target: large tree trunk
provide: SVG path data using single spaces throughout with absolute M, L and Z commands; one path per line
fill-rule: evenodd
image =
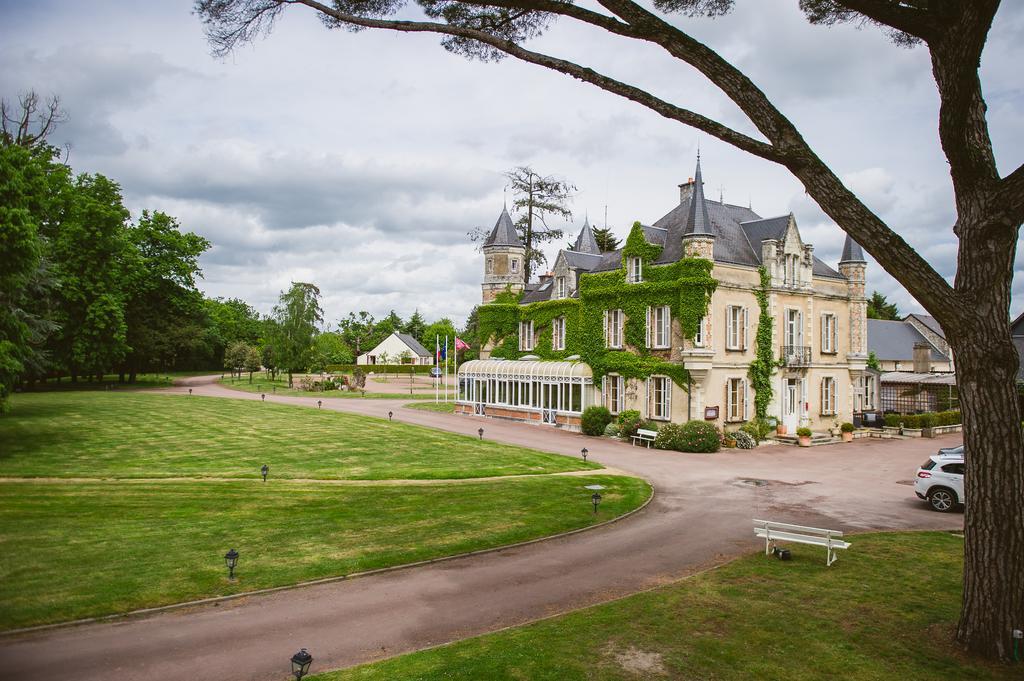
M 1024 436 L 1015 382 L 1018 359 L 1009 335 L 1008 320 L 1000 316 L 981 326 L 953 336 L 953 345 L 961 407 L 963 416 L 966 459 L 965 492 L 966 499 L 965 526 L 964 592 L 957 637 L 971 652 L 1004 660 L 1011 660 L 1012 630 L 1024 628 Z

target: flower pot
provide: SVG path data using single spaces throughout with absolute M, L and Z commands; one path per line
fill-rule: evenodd
M 922 437 L 922 429 L 918 428 L 902 428 L 902 435 L 909 437 L 914 437 L 918 438 Z
M 843 442 L 852 442 L 853 440 L 854 433 L 852 432 L 843 432 L 841 433 Z
M 787 426 L 781 423 L 777 425 L 776 430 L 778 435 L 786 435 L 787 433 Z
M 811 436 L 799 436 L 798 439 L 799 446 L 804 447 L 811 447 Z

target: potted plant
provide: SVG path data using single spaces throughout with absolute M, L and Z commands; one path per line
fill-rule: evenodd
M 853 433 L 855 429 L 854 425 L 849 422 L 845 422 L 841 424 L 840 429 L 843 441 L 846 442 L 852 442 L 853 438 Z
M 786 435 L 788 431 L 786 424 L 782 421 L 778 421 L 776 425 L 776 429 L 777 435 Z
M 810 447 L 812 432 L 810 428 L 806 427 L 799 427 L 796 431 L 798 438 L 799 446 L 804 447 Z

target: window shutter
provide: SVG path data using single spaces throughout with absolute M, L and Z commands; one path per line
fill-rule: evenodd
M 651 322 L 652 320 L 652 308 L 648 306 L 646 310 L 646 347 L 649 348 L 652 346 Z
M 742 349 L 747 351 L 748 345 L 748 308 L 744 306 L 742 313 L 743 330 L 742 345 Z
M 748 381 L 745 379 L 742 380 L 743 406 L 743 412 L 742 417 L 744 421 L 749 420 L 749 401 Z
M 609 311 L 605 309 L 603 317 L 604 321 L 603 322 L 605 345 L 608 348 L 611 344 L 609 339 L 610 335 L 609 328 Z
M 665 402 L 666 410 L 664 415 L 666 419 L 671 420 L 672 410 L 672 395 L 674 383 L 670 379 L 666 378 L 662 380 L 665 388 L 666 401 Z
M 803 334 L 804 332 L 803 317 L 802 312 L 798 312 L 797 317 L 798 328 L 797 333 L 796 344 L 802 346 L 804 345 L 804 338 Z
M 822 377 L 820 385 L 820 399 L 821 401 L 820 414 L 824 415 L 827 411 L 826 406 L 826 390 L 825 379 Z
M 725 405 L 725 412 L 723 421 L 728 421 L 732 419 L 733 409 L 732 402 L 731 379 L 726 379 L 725 384 L 725 397 L 724 401 Z
M 810 411 L 807 409 L 808 395 L 808 383 L 806 378 L 801 379 L 801 403 L 799 406 L 798 413 L 802 416 Z
M 650 418 L 651 414 L 651 403 L 652 397 L 651 384 L 651 380 L 649 376 L 645 381 L 646 393 L 646 411 L 645 418 Z
M 831 383 L 830 389 L 830 400 L 831 410 L 833 414 L 837 413 L 837 398 L 836 394 L 837 388 L 837 382 L 833 379 Z
M 821 316 L 821 343 L 820 347 L 821 351 L 825 351 L 828 347 L 828 331 L 827 324 L 828 320 L 827 315 L 823 314 Z
M 839 328 L 838 324 L 839 320 L 839 316 L 837 315 L 833 317 L 832 340 L 832 344 L 831 348 L 833 352 L 838 352 L 838 346 Z

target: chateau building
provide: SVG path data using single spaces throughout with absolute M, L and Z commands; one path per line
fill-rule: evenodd
M 479 321 L 481 358 L 460 366 L 457 411 L 578 428 L 582 411 L 593 403 L 607 406 L 613 414 L 634 408 L 653 421 L 707 420 L 732 430 L 762 411 L 793 431 L 801 425 L 821 430 L 877 407 L 877 374 L 867 371 L 865 263 L 861 248 L 848 237 L 836 270 L 814 256 L 814 246 L 803 241 L 793 214 L 763 219 L 751 209 L 705 198 L 699 158 L 693 179 L 679 186 L 679 204 L 652 225 L 635 224 L 621 250 L 602 253 L 586 221 L 572 248 L 558 253 L 551 272 L 530 283 L 523 279 L 524 247 L 504 210 L 483 246 L 485 265 Z

